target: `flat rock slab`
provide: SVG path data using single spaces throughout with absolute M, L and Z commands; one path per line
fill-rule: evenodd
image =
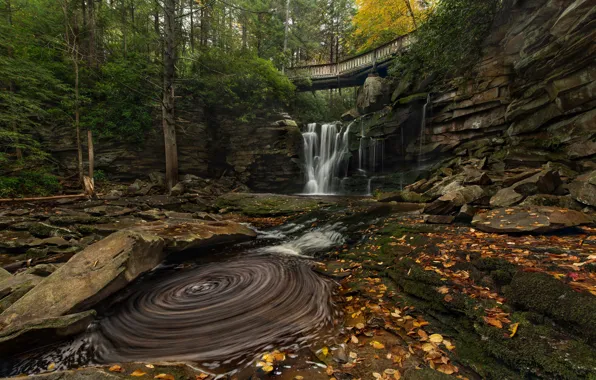
M 107 238 L 89 246 L 75 256 L 13 304 L 0 315 L 0 329 L 15 328 L 33 320 L 58 317 L 86 310 L 115 292 L 121 289 L 140 275 L 158 265 L 164 258 L 164 240 L 154 235 L 133 231 L 122 231 L 111 235 Z
M 167 220 L 145 223 L 139 225 L 131 228 L 133 230 L 158 236 L 165 241 L 165 249 L 169 252 L 177 252 L 192 249 L 209 247 L 222 244 L 233 244 L 251 240 L 256 237 L 256 233 L 249 228 L 239 223 L 228 221 L 215 221 L 184 219 L 167 219 Z
M 574 227 L 586 224 L 590 224 L 592 221 L 587 215 L 581 212 L 562 208 L 534 206 L 536 207 L 520 207 L 502 208 L 493 210 L 485 213 L 477 214 L 474 218 L 472 222 L 475 228 L 485 232 L 500 233 L 546 233 L 551 232 L 565 228 Z
M 259 216 L 263 217 L 270 216 L 278 216 L 291 215 L 302 212 L 316 209 L 329 203 L 320 198 L 305 196 L 297 196 L 274 194 L 231 193 L 220 196 L 216 201 L 216 206 L 227 211 L 238 211 L 249 216 Z
M 94 310 L 57 317 L 30 320 L 24 323 L 13 326 L 0 331 L 0 355 L 8 355 L 21 352 L 47 342 L 57 342 L 65 337 L 75 335 L 84 332 L 93 320 L 96 314 Z

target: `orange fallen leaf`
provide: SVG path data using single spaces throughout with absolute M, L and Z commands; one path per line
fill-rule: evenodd
M 123 372 L 124 370 L 121 366 L 117 365 L 113 365 L 113 366 L 109 368 L 109 371 L 114 372 Z
M 492 317 L 485 317 L 483 318 L 486 323 L 498 328 L 501 329 L 503 326 L 500 320 L 497 319 Z
M 147 375 L 147 373 L 146 373 L 141 370 L 138 369 L 136 370 L 130 374 L 130 376 L 137 377 L 141 377 Z
M 372 343 L 371 341 L 371 346 L 372 344 L 373 348 L 377 349 L 381 349 L 385 348 L 384 344 L 381 343 L 377 341 L 373 341 Z
M 158 375 L 154 377 L 154 379 L 169 380 L 175 380 L 175 377 L 173 375 L 162 373 L 163 374 L 158 374 Z

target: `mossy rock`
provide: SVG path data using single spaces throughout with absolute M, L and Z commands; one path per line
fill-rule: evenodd
M 564 283 L 545 273 L 523 272 L 518 272 L 513 278 L 506 295 L 511 302 L 528 310 L 546 315 L 563 324 L 571 330 L 587 338 L 592 342 L 596 341 L 596 297 L 590 294 L 577 292 Z
M 311 211 L 328 204 L 327 202 L 314 198 L 310 197 L 290 196 L 274 194 L 257 194 L 235 193 L 229 193 L 218 198 L 215 203 L 218 208 L 230 211 L 238 211 L 249 216 L 258 216 L 262 217 L 291 215 L 307 211 Z
M 396 103 L 402 105 L 411 103 L 415 101 L 425 101 L 428 97 L 428 93 L 419 93 L 411 95 L 404 97 L 403 97 L 397 100 Z

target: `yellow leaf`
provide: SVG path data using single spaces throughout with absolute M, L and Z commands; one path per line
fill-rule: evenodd
M 430 343 L 426 343 L 422 345 L 422 350 L 426 352 L 434 351 L 435 347 L 433 344 Z
M 327 356 L 329 352 L 328 346 L 327 348 L 326 346 L 322 348 L 321 351 L 321 352 L 323 356 Z
M 47 368 L 48 371 L 54 371 L 56 367 L 56 364 L 52 362 L 52 363 L 49 364 Z
M 359 342 L 358 338 L 354 335 L 351 335 L 351 342 L 355 344 L 358 344 Z
M 372 344 L 373 348 L 377 349 L 381 349 L 385 348 L 384 344 L 381 343 L 377 341 L 373 341 L 372 343 L 371 341 L 371 346 Z
M 360 330 L 364 329 L 365 327 L 366 326 L 362 323 L 358 323 L 357 325 L 356 323 L 356 328 Z
M 154 379 L 169 380 L 175 380 L 175 377 L 173 375 L 162 373 L 163 374 L 158 374 L 158 375 L 154 377 Z
M 273 366 L 271 365 L 266 365 L 261 368 L 264 372 L 268 373 L 272 371 L 273 371 Z
M 202 373 L 198 375 L 195 375 L 195 380 L 203 380 L 208 378 L 209 376 L 208 374 Z
M 154 365 L 150 364 L 148 364 L 144 365 L 148 368 L 153 369 L 155 368 Z
M 438 334 L 431 334 L 429 338 L 430 342 L 434 343 L 439 344 L 443 341 L 443 339 L 442 335 Z
M 519 323 L 514 323 L 510 325 L 509 330 L 511 333 L 509 337 L 512 338 L 516 335 L 519 325 Z
M 137 377 L 141 377 L 147 375 L 147 373 L 146 373 L 141 370 L 138 369 L 136 370 L 132 373 L 131 372 L 130 376 Z
M 121 366 L 117 365 L 115 365 L 111 367 L 110 366 L 109 371 L 114 372 L 123 372 L 124 370 Z
M 294 380 L 302 380 L 305 378 L 302 376 L 298 375 L 294 377 Z

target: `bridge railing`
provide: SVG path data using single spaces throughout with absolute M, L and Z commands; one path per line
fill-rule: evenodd
M 286 71 L 287 76 L 291 79 L 302 77 L 309 77 L 313 79 L 318 79 L 339 76 L 364 67 L 371 66 L 383 61 L 397 53 L 412 42 L 413 37 L 412 33 L 399 37 L 398 38 L 377 48 L 343 60 L 338 63 L 310 65 L 288 68 Z

